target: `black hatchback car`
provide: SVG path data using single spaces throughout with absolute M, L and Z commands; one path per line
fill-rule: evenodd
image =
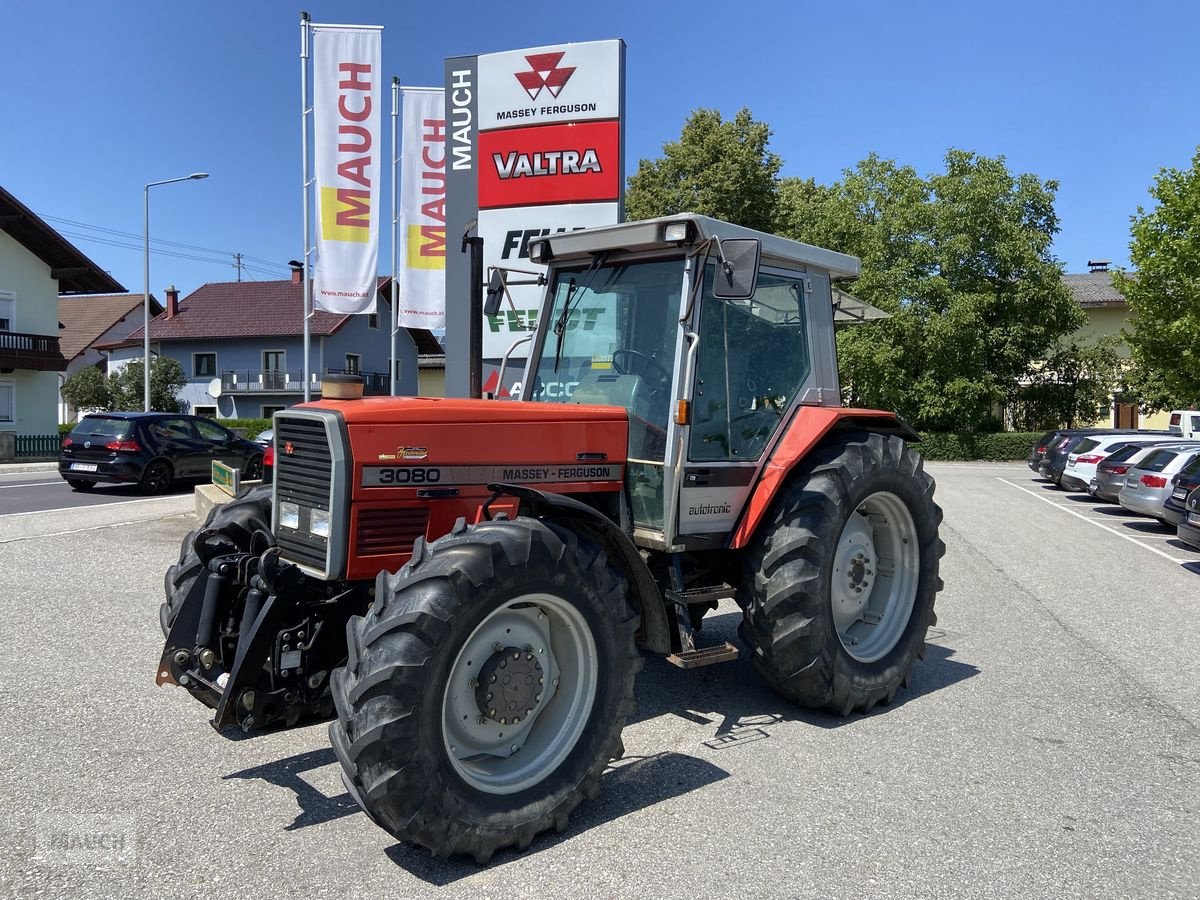
M 183 479 L 210 480 L 211 463 L 216 460 L 238 468 L 246 479 L 259 478 L 262 472 L 263 447 L 242 438 L 207 418 L 180 414 L 132 412 L 112 412 L 86 415 L 62 442 L 59 458 L 59 473 L 75 490 L 88 491 L 98 483 L 134 483 L 143 493 L 155 494 L 167 491 L 174 481 Z

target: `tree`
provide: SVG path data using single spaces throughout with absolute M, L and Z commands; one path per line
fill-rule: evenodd
M 731 121 L 723 121 L 719 110 L 699 108 L 688 117 L 678 141 L 663 144 L 663 158 L 655 160 L 642 159 L 635 174 L 629 178 L 625 201 L 626 215 L 633 220 L 685 212 L 707 215 L 759 230 L 770 231 L 774 228 L 778 174 L 783 161 L 767 149 L 771 131 L 766 124 L 754 121 L 748 108 L 742 108 Z
M 1095 421 L 1108 410 L 1114 387 L 1120 382 L 1123 364 L 1116 350 L 1117 338 L 1107 337 L 1090 344 L 1080 344 L 1074 341 L 1059 341 L 1030 378 L 1030 383 L 1022 387 L 1016 401 L 1012 406 L 1014 428 L 1019 431 L 1037 431 L 1064 426 L 1070 428 Z
M 111 409 L 111 394 L 105 374 L 94 366 L 89 366 L 76 372 L 64 381 L 60 390 L 62 398 L 75 410 L 89 410 L 93 409 L 106 410 Z
M 1189 169 L 1162 168 L 1149 191 L 1157 204 L 1150 212 L 1139 206 L 1132 220 L 1130 256 L 1137 274 L 1114 273 L 1114 286 L 1129 300 L 1131 328 L 1124 333 L 1134 362 L 1129 385 L 1143 403 L 1155 409 L 1190 407 L 1200 402 L 1200 150 L 1198 146 Z
M 918 428 L 934 430 L 977 430 L 995 426 L 994 406 L 1012 400 L 1059 340 L 1082 326 L 1085 317 L 1060 279 L 1061 272 L 1049 249 L 1058 224 L 1053 205 L 1057 184 L 1029 174 L 1012 175 L 1004 160 L 952 149 L 945 155 L 945 171 L 922 177 L 914 169 L 871 154 L 831 187 L 789 178 L 780 185 L 779 228 L 793 238 L 859 256 L 863 273 L 851 289 L 855 295 L 892 314 L 890 319 L 840 331 L 838 338 L 840 369 L 850 403 L 896 410 Z
M 178 393 L 187 382 L 181 364 L 173 358 L 158 356 L 152 358 L 150 383 L 151 393 L 151 410 L 163 412 L 185 412 L 185 404 L 178 399 Z M 141 410 L 144 406 L 144 363 L 140 360 L 133 360 L 109 376 L 110 402 L 109 408 L 113 410 Z

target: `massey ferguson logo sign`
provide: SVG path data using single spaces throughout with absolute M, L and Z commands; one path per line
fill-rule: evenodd
M 541 268 L 528 259 L 528 243 L 532 237 L 621 221 L 624 44 L 618 39 L 536 47 L 446 60 L 447 234 L 458 234 L 474 218 L 484 243 L 484 266 L 518 263 L 529 270 Z M 508 350 L 514 336 L 524 336 L 527 317 L 535 316 L 542 292 L 535 284 L 511 287 L 514 316 L 496 316 L 484 322 L 483 359 L 498 361 Z M 469 313 L 460 301 L 469 293 L 469 268 L 466 255 L 447 253 L 447 351 L 461 356 L 470 349 L 458 346 L 458 335 L 467 333 Z M 494 388 L 502 395 L 519 375 L 522 362 L 513 357 L 505 385 Z M 460 376 L 447 370 L 447 393 L 461 395 Z
M 575 71 L 575 67 L 558 67 L 564 56 L 564 52 L 548 53 L 527 55 L 525 59 L 529 64 L 530 70 L 515 73 L 515 77 L 529 95 L 531 100 L 536 101 L 544 89 L 548 91 L 552 97 L 557 98 L 562 89 Z

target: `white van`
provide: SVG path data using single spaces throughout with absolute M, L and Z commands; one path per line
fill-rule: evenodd
M 1192 410 L 1178 410 L 1170 412 L 1169 431 L 1171 435 L 1191 439 L 1200 438 L 1200 410 L 1190 409 Z

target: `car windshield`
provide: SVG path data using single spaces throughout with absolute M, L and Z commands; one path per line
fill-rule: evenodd
M 85 438 L 90 437 L 123 438 L 130 429 L 130 422 L 126 419 L 107 417 L 85 417 L 71 432 L 71 438 L 78 436 Z
M 1180 473 L 1183 475 L 1193 476 L 1194 475 L 1200 474 L 1200 454 L 1197 454 L 1185 465 L 1181 468 Z
M 1093 449 L 1100 445 L 1101 441 L 1093 438 L 1083 439 L 1074 449 L 1077 452 L 1081 454 Z

